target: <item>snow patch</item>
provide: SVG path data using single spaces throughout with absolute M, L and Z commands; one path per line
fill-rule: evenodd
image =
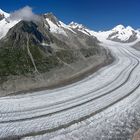
M 6 19 L 4 19 L 0 21 L 0 39 L 4 37 L 6 35 L 10 28 L 11 28 L 16 25 L 19 21 L 16 20 L 8 22 L 7 23 Z
M 4 14 L 5 18 L 9 17 L 11 15 L 9 13 L 5 12 L 1 9 L 0 10 L 0 14 Z
M 65 36 L 67 36 L 67 33 L 61 28 L 52 22 L 50 19 L 46 18 L 46 20 L 50 26 L 50 31 L 53 33 L 61 34 Z

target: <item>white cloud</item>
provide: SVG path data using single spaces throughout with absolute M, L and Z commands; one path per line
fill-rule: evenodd
M 31 21 L 34 20 L 32 21 L 36 21 L 40 20 L 39 16 L 37 16 L 37 15 L 33 13 L 32 8 L 28 6 L 26 6 L 21 9 L 15 11 L 11 13 L 9 19 L 12 20 L 20 20 Z

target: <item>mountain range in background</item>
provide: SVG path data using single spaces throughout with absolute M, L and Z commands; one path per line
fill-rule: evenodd
M 52 13 L 47 13 L 49 14 L 44 14 L 44 19 L 46 16 L 46 21 L 47 21 L 50 27 L 52 33 L 63 34 L 61 35 L 66 35 L 65 31 L 63 30 L 66 29 L 71 30 L 72 32 L 76 29 L 81 32 L 88 35 L 96 36 L 98 34 L 106 34 L 106 38 L 107 38 L 114 41 L 121 42 L 132 42 L 138 38 L 140 38 L 140 30 L 138 29 L 136 30 L 131 27 L 132 26 L 125 27 L 122 25 L 118 25 L 112 29 L 108 31 L 100 31 L 98 32 L 92 31 L 87 28 L 81 24 L 80 24 L 73 22 L 72 22 L 68 25 L 65 24 L 57 19 Z M 21 19 L 9 21 L 7 20 L 10 15 L 11 14 L 7 13 L 0 9 L 0 28 L 1 26 L 0 34 L 0 38 L 1 38 L 6 35 L 6 34 L 10 28 L 11 28 L 18 23 Z M 1 28 L 4 26 L 4 29 Z

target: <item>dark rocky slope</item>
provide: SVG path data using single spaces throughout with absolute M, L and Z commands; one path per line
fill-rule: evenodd
M 79 30 L 74 30 L 74 32 L 63 27 L 59 27 L 58 24 L 62 24 L 51 14 L 47 14 L 49 15 L 42 16 L 40 21 L 32 22 L 34 21 L 22 21 L 17 24 L 13 28 L 12 27 L 4 38 L 0 40 L 0 83 L 1 87 L 0 89 L 1 95 L 9 94 L 12 93 L 24 90 L 32 90 L 38 88 L 50 86 L 58 84 L 68 80 L 84 73 L 88 70 L 95 69 L 96 67 L 100 67 L 111 62 L 111 58 L 109 54 L 106 54 L 106 50 L 99 45 L 98 46 L 99 42 L 96 37 L 90 36 L 78 31 Z M 55 24 L 60 28 L 61 28 L 66 32 L 67 36 L 54 33 L 50 32 L 50 26 L 44 18 L 48 18 Z

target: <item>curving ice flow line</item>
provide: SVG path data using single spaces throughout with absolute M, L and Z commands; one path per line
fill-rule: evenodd
M 136 64 L 135 60 L 127 69 L 122 72 L 121 73 L 114 81 L 107 86 L 107 85 L 103 88 L 96 90 L 97 91 L 92 90 L 84 95 L 79 96 L 75 98 L 74 98 L 64 101 L 54 104 L 52 104 L 46 107 L 47 106 L 40 107 L 38 110 L 37 107 L 34 111 L 34 109 L 26 111 L 16 113 L 16 114 L 17 119 L 20 114 L 20 117 L 22 113 L 24 116 L 26 112 L 26 117 L 27 117 L 27 115 L 31 114 L 30 118 L 27 118 L 30 119 L 31 119 L 45 116 L 53 114 L 57 112 L 63 111 L 63 110 L 70 109 L 77 106 L 81 106 L 79 105 L 86 103 L 84 102 L 89 102 L 89 100 L 96 100 L 96 99 L 106 95 L 113 91 L 125 83 L 128 79 L 133 70 L 138 64 L 138 61 Z M 123 83 L 118 83 L 122 77 L 123 77 Z M 21 118 L 17 120 L 8 120 L 11 121 L 20 121 L 22 120 Z M 113 84 L 116 84 L 116 88 L 115 89 L 113 88 L 112 87 Z M 35 114 L 36 112 L 40 114 L 41 115 L 37 116 Z M 129 67 L 133 65 L 136 66 L 133 68 Z M 5 122 L 4 119 L 5 118 L 2 118 L 2 122 Z M 11 113 L 10 116 L 10 118 L 13 113 L 14 112 L 10 112 Z M 25 116 L 23 117 L 24 121 L 26 119 Z M 51 109 L 51 112 L 47 112 L 50 111 Z M 107 92 L 104 92 L 105 90 Z M 63 107 L 64 105 L 65 107 L 65 108 Z M 9 112 L 5 112 L 8 113 L 10 113 Z M 2 115 L 4 115 L 3 112 Z M 54 112 L 52 111 L 55 110 Z M 129 73 L 129 77 L 128 75 Z M 108 90 L 109 88 L 109 92 Z M 103 92 L 101 92 L 102 90 Z M 58 111 L 57 109 L 58 107 Z M 100 94 L 101 93 L 103 94 Z M 61 109 L 62 108 L 62 111 Z
M 0 98 L 0 138 L 12 138 L 14 139 L 19 138 L 23 138 L 29 136 L 34 136 L 47 134 L 59 131 L 59 130 L 68 128 L 70 126 L 86 120 L 97 114 L 101 113 L 108 108 L 114 108 L 115 105 L 132 96 L 131 100 L 137 95 L 133 94 L 139 89 L 140 85 L 140 73 L 139 75 L 140 67 L 140 53 L 134 49 L 130 48 L 129 44 L 125 45 L 117 43 L 114 43 L 110 41 L 103 43 L 112 53 L 115 56 L 116 60 L 113 64 L 105 67 L 89 77 L 83 80 L 65 87 L 54 90 L 50 90 L 37 92 L 33 94 L 29 94 L 16 96 L 12 96 L 4 97 Z M 127 104 L 125 106 L 127 109 Z

